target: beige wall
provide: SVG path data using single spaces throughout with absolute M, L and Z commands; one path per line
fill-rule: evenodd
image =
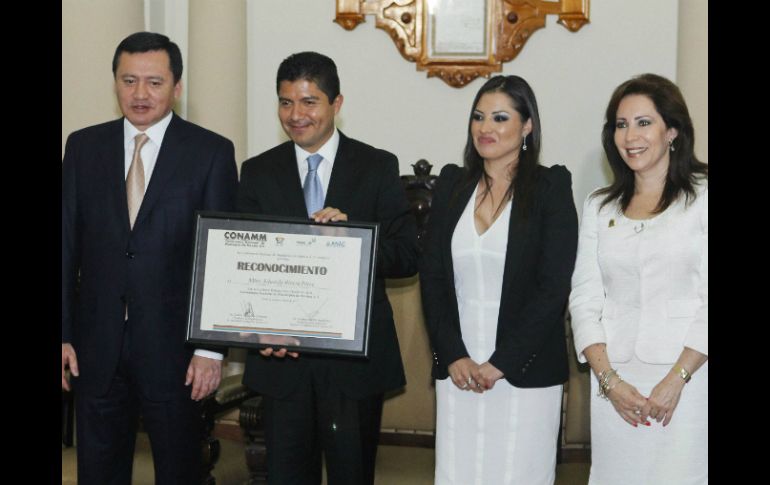
M 695 129 L 695 149 L 696 155 L 701 161 L 708 162 L 708 2 L 704 0 L 679 0 L 679 36 L 677 74 L 678 84 L 686 100 Z
M 236 150 L 235 155 L 240 164 L 246 157 L 246 26 L 245 19 L 246 5 L 244 0 L 190 0 L 189 21 L 188 99 L 187 104 L 188 119 L 230 138 L 234 142 Z
M 143 29 L 144 22 L 142 2 L 135 0 L 62 0 L 62 157 L 67 136 L 74 130 L 113 119 L 121 115 L 115 99 L 111 66 L 113 54 L 118 43 L 129 34 Z

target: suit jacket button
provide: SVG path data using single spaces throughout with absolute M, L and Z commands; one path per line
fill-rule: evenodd
M 134 253 L 132 252 L 126 252 L 126 257 L 129 259 L 134 259 Z

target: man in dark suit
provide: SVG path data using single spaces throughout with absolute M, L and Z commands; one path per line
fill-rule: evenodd
M 237 175 L 232 141 L 177 117 L 171 110 L 181 91 L 182 58 L 178 46 L 163 35 L 143 32 L 130 35 L 117 46 L 113 61 L 116 95 L 124 118 L 80 130 L 69 135 L 62 167 L 62 389 L 71 388 L 64 370 L 69 366 L 76 392 L 78 479 L 81 484 L 130 484 L 138 418 L 141 413 L 153 452 L 156 484 L 189 484 L 200 481 L 201 433 L 198 401 L 216 389 L 220 381 L 222 354 L 187 347 L 185 340 L 195 210 L 234 210 Z
M 407 277 L 415 274 L 417 261 L 416 228 L 398 173 L 398 161 L 394 155 L 349 138 L 335 128 L 334 118 L 343 103 L 336 66 L 330 58 L 314 52 L 305 52 L 291 55 L 280 64 L 277 77 L 280 122 L 291 140 L 244 162 L 238 196 L 238 209 L 243 212 L 280 216 L 309 217 L 320 223 L 332 221 L 367 221 L 381 224 L 370 328 L 369 358 L 320 357 L 287 352 L 285 348 L 252 352 L 247 356 L 244 383 L 263 395 L 269 482 L 273 484 L 321 484 L 321 452 L 325 455 L 328 484 L 372 484 L 374 479 L 374 469 L 384 392 L 404 386 L 405 378 L 390 305 L 385 292 L 385 278 Z

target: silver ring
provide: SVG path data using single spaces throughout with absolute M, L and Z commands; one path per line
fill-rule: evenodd
M 634 410 L 634 412 L 636 415 L 640 415 L 641 414 L 641 410 L 637 408 L 637 409 Z
M 470 385 L 472 384 L 472 377 L 469 376 L 467 380 L 467 384 Z
M 467 389 L 468 387 L 468 383 L 464 383 L 462 387 L 460 388 L 463 389 Z

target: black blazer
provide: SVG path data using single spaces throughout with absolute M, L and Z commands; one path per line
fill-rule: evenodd
M 390 304 L 385 293 L 385 279 L 413 276 L 417 271 L 416 225 L 400 180 L 397 158 L 392 154 L 349 138 L 341 133 L 324 206 L 336 207 L 348 215 L 350 221 L 379 222 L 380 234 L 370 327 L 369 359 L 301 355 L 298 359 L 265 358 L 253 350 L 247 356 L 244 383 L 258 392 L 277 398 L 286 396 L 296 387 L 310 366 L 327 366 L 340 390 L 348 396 L 355 399 L 398 388 L 406 383 Z M 238 210 L 247 213 L 308 218 L 293 143 L 289 141 L 243 162 L 238 197 Z
M 564 316 L 577 249 L 578 223 L 571 187 L 571 175 L 565 167 L 557 165 L 550 168 L 538 167 L 534 204 L 526 220 L 518 214 L 515 195 L 511 212 L 495 350 L 488 361 L 503 372 L 507 381 L 517 387 L 544 387 L 563 383 L 568 377 Z M 447 165 L 442 170 L 436 186 L 420 269 L 420 277 L 423 307 L 434 359 L 432 376 L 437 379 L 448 378 L 448 365 L 460 358 L 469 356 L 461 335 L 451 250 L 451 241 L 455 227 L 473 192 L 478 180 L 463 187 L 466 170 L 454 165 Z
M 168 399 L 175 393 L 191 392 L 183 384 L 193 349 L 185 344 L 195 210 L 234 210 L 237 178 L 233 143 L 227 139 L 173 115 L 164 137 L 150 181 L 133 229 L 129 225 L 124 169 L 123 118 L 77 131 L 68 137 L 62 168 L 62 342 L 73 343 L 81 376 L 73 381 L 79 391 L 96 395 L 106 392 L 117 367 L 124 331 L 124 305 L 128 309 L 132 359 L 136 364 L 136 382 L 145 396 L 154 400 Z

